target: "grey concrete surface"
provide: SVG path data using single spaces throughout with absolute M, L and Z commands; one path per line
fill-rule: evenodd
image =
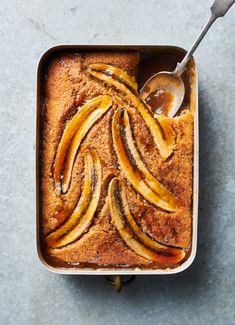
M 57 44 L 173 44 L 188 48 L 208 17 L 210 0 L 118 0 L 114 1 L 94 0 L 39 0 L 23 1 L 0 0 L 0 38 L 1 42 L 0 59 L 0 178 L 1 185 L 0 198 L 0 236 L 1 240 L 0 295 L 0 324 L 69 324 L 178 324 L 235 325 L 235 296 L 234 292 L 235 252 L 234 236 L 235 230 L 235 211 L 234 207 L 235 181 L 234 171 L 235 153 L 235 81 L 235 5 L 224 19 L 216 23 L 195 55 L 199 70 L 200 124 L 200 194 L 198 254 L 195 261 L 188 271 L 174 276 L 140 276 L 119 295 L 106 283 L 103 277 L 63 276 L 50 273 L 44 269 L 37 258 L 35 240 L 35 172 L 34 168 L 35 124 L 35 98 L 37 62 L 46 49 Z

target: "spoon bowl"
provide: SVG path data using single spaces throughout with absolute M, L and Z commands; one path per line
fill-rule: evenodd
M 160 114 L 164 114 L 172 118 L 176 113 L 181 105 L 183 101 L 185 93 L 185 87 L 183 82 L 181 78 L 177 76 L 174 72 L 163 71 L 163 72 L 158 73 L 151 77 L 145 84 L 141 90 L 139 96 L 143 100 L 145 100 L 147 104 L 149 104 L 152 109 L 154 113 Z

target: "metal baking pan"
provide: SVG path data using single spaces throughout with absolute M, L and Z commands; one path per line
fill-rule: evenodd
M 78 52 L 105 51 L 138 51 L 143 56 L 151 54 L 152 55 L 156 54 L 176 55 L 182 58 L 186 51 L 181 48 L 173 46 L 122 46 L 116 45 L 112 46 L 88 45 L 61 45 L 49 49 L 41 58 L 38 65 L 37 80 L 37 116 L 36 139 L 36 178 L 37 230 L 37 247 L 38 255 L 43 265 L 50 271 L 62 274 L 87 275 L 107 275 L 111 276 L 124 275 L 162 275 L 175 274 L 183 271 L 191 265 L 196 255 L 197 241 L 198 206 L 198 184 L 199 170 L 198 172 L 199 152 L 198 148 L 199 146 L 198 107 L 198 85 L 196 65 L 193 58 L 188 65 L 188 74 L 190 82 L 189 93 L 189 98 L 190 108 L 194 114 L 194 151 L 193 174 L 193 197 L 192 220 L 192 242 L 190 255 L 186 261 L 178 267 L 173 269 L 156 270 L 146 269 L 119 269 L 117 268 L 113 269 L 97 268 L 99 269 L 68 267 L 56 267 L 48 264 L 43 255 L 40 226 L 40 203 L 39 196 L 40 192 L 39 179 L 40 161 L 39 148 L 41 130 L 40 129 L 40 99 L 42 90 L 41 87 L 41 80 L 47 60 L 60 51 L 74 51 Z M 117 285 L 118 279 L 116 276 L 115 284 Z

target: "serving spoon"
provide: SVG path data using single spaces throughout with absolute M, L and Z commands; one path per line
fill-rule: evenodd
M 185 93 L 185 87 L 181 77 L 182 74 L 186 69 L 187 64 L 191 58 L 193 54 L 208 31 L 217 18 L 223 17 L 230 8 L 235 2 L 235 0 L 214 0 L 211 7 L 211 15 L 209 19 L 199 35 L 197 39 L 185 56 L 181 62 L 177 64 L 176 68 L 173 72 L 163 71 L 156 74 L 151 77 L 144 85 L 140 92 L 139 97 L 147 102 L 151 107 L 154 112 L 158 112 L 159 107 L 155 106 L 162 104 L 163 106 L 164 113 L 170 117 L 172 117 L 176 114 L 180 107 L 183 101 Z

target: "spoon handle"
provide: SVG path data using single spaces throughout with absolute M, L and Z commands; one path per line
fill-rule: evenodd
M 222 17 L 223 17 L 230 8 L 235 2 L 235 0 L 214 0 L 212 5 L 210 9 L 211 9 L 211 15 L 209 19 L 199 35 L 197 39 L 185 56 L 183 60 L 179 63 L 178 63 L 176 68 L 173 72 L 175 75 L 180 76 L 183 72 L 188 62 L 197 48 L 204 37 L 210 28 L 217 18 Z

